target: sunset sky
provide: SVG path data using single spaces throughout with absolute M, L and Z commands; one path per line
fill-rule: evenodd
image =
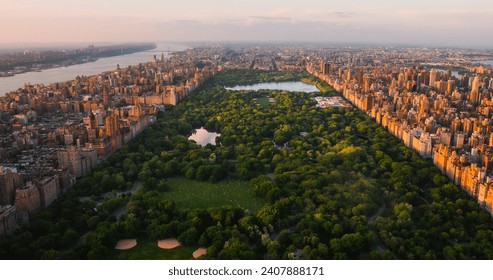
M 437 46 L 474 46 L 493 48 L 493 0 L 457 0 L 439 1 L 418 0 L 408 1 L 376 0 L 347 0 L 343 1 L 321 0 L 251 0 L 247 1 L 225 0 L 182 0 L 178 1 L 146 0 L 133 1 L 123 0 L 0 0 L 1 13 L 0 20 L 0 44 L 10 44 L 20 42 L 85 42 L 182 41 L 309 41 L 375 43 L 394 43 Z

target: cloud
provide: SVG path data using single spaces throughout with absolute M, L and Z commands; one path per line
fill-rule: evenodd
M 269 21 L 292 21 L 293 19 L 289 17 L 270 16 L 251 16 L 250 18 L 258 20 Z
M 347 18 L 352 17 L 356 15 L 356 13 L 352 12 L 335 11 L 327 13 L 329 16 L 333 16 L 343 18 Z
M 423 0 L 415 0 L 420 3 L 426 3 L 426 10 L 414 2 L 400 3 L 388 1 L 350 1 L 338 4 L 330 1 L 321 2 L 315 1 L 261 1 L 241 2 L 221 0 L 212 0 L 206 3 L 201 1 L 177 1 L 173 4 L 160 1 L 142 0 L 138 3 L 133 1 L 109 0 L 102 1 L 94 0 L 76 1 L 84 4 L 75 4 L 71 1 L 51 0 L 42 1 L 32 0 L 7 0 L 0 21 L 0 42 L 25 41 L 35 41 L 153 40 L 298 40 L 392 42 L 456 42 L 460 40 L 473 43 L 492 44 L 493 40 L 489 33 L 493 2 L 489 1 L 481 6 L 467 4 L 456 0 L 457 5 L 440 5 L 434 2 L 427 3 Z

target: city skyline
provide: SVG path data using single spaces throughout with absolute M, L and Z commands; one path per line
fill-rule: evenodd
M 493 223 L 493 67 L 470 63 L 489 56 L 492 52 L 454 49 L 264 45 L 222 46 L 216 45 L 178 51 L 169 56 L 157 55 L 150 61 L 131 66 L 123 61 L 113 69 L 93 75 L 77 75 L 74 79 L 43 84 L 26 84 L 0 98 L 0 259 L 189 259 L 205 253 L 204 259 L 444 259 L 493 259 Z M 299 86 L 274 90 L 236 90 L 228 87 L 275 81 L 311 85 L 313 89 L 301 92 Z M 219 134 L 219 139 L 204 146 L 189 136 L 201 128 Z
M 421 0 L 410 2 L 400 2 L 382 0 L 369 2 L 358 0 L 339 2 L 314 0 L 310 1 L 262 1 L 236 2 L 217 0 L 204 2 L 192 0 L 169 3 L 151 0 L 144 0 L 139 2 L 107 0 L 103 2 L 94 0 L 65 2 L 54 0 L 40 2 L 31 0 L 13 1 L 2 0 L 3 15 L 0 19 L 0 46 L 18 43 L 49 43 L 60 42 L 71 43 L 94 42 L 165 41 L 274 41 L 291 42 L 310 41 L 338 43 L 405 44 L 424 46 L 477 47 L 490 48 L 493 44 L 493 38 L 487 35 L 491 27 L 487 23 L 493 14 L 493 2 L 484 0 L 477 0 L 466 3 L 462 1 L 441 1 L 429 2 Z

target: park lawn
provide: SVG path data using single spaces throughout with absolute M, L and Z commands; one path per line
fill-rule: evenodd
M 271 102 L 269 101 L 269 97 L 259 97 L 258 99 L 257 97 L 256 103 L 264 107 L 267 107 L 271 105 Z
M 119 250 L 113 249 L 115 252 L 113 259 L 122 260 L 183 260 L 194 259 L 192 254 L 199 246 L 182 246 L 172 249 L 162 249 L 157 246 L 157 241 L 153 241 L 145 239 L 138 239 L 137 244 L 134 248 L 127 250 Z
M 257 104 L 261 105 L 263 107 L 269 107 L 271 103 L 270 104 L 269 97 L 264 96 L 262 97 L 257 98 Z
M 266 202 L 262 199 L 254 196 L 250 190 L 249 183 L 245 181 L 230 179 L 215 183 L 205 182 L 193 180 L 181 177 L 167 179 L 167 183 L 170 188 L 168 192 L 164 193 L 163 196 L 175 201 L 178 207 L 193 209 L 204 209 L 228 206 L 240 207 L 251 213 L 258 211 Z

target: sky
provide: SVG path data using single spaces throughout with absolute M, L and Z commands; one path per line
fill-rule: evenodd
M 256 41 L 356 43 L 397 44 L 408 44 L 422 46 L 460 46 L 493 48 L 493 1 L 489 0 L 411 0 L 407 1 L 395 0 L 195 0 L 42 0 L 0 0 L 0 45 L 29 42 L 38 43 L 49 43 L 64 42 L 69 43 L 158 41 Z

